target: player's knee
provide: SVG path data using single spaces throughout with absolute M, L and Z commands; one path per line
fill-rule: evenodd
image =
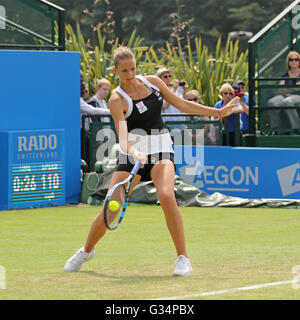
M 158 199 L 161 205 L 172 205 L 172 202 L 173 204 L 175 198 L 173 193 L 168 190 L 162 190 L 158 195 Z

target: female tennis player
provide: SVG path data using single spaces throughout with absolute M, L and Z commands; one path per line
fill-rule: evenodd
M 136 58 L 129 48 L 121 46 L 114 51 L 114 71 L 119 78 L 119 85 L 113 92 L 108 103 L 115 125 L 119 139 L 121 151 L 110 185 L 109 190 L 117 183 L 127 178 L 135 163 L 139 160 L 143 163 L 133 180 L 130 191 L 142 180 L 152 180 L 156 188 L 158 200 L 164 212 L 166 223 L 177 253 L 176 265 L 173 275 L 178 276 L 185 276 L 191 274 L 192 268 L 186 248 L 183 221 L 176 200 L 174 192 L 175 169 L 172 142 L 169 132 L 165 128 L 161 115 L 161 110 L 164 99 L 172 105 L 186 113 L 205 116 L 225 117 L 231 114 L 239 100 L 238 96 L 221 109 L 216 109 L 183 99 L 171 91 L 158 76 L 136 76 Z M 64 268 L 65 272 L 75 272 L 79 271 L 83 263 L 91 259 L 94 255 L 94 248 L 97 243 L 104 235 L 107 229 L 104 220 L 103 208 L 93 221 L 84 247 L 78 250 L 66 263 Z

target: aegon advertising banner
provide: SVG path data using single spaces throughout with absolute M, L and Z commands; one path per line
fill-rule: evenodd
M 236 148 L 217 146 L 200 147 L 192 146 L 175 146 L 175 151 L 176 173 L 185 181 L 194 185 L 206 193 L 211 194 L 215 192 L 219 192 L 228 195 L 252 199 L 259 198 L 300 199 L 300 149 L 268 148 Z

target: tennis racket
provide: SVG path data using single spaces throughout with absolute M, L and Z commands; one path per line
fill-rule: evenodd
M 133 178 L 137 173 L 141 165 L 141 161 L 137 161 L 132 170 L 129 176 L 125 180 L 114 185 L 109 192 L 106 197 L 104 208 L 104 219 L 107 229 L 111 230 L 115 230 L 119 226 L 121 222 L 124 217 L 128 202 L 129 192 Z

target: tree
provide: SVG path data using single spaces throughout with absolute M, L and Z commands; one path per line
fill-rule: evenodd
M 249 31 L 255 34 L 260 30 L 286 7 L 291 3 L 291 0 L 272 0 L 268 1 L 262 0 L 248 2 L 248 0 L 227 0 L 226 2 L 223 0 L 212 0 L 205 2 L 194 0 L 185 0 L 186 6 L 190 16 L 194 19 L 194 35 L 200 36 L 208 47 L 212 48 L 215 44 L 219 35 L 222 35 L 224 40 L 231 31 Z
M 157 48 L 164 47 L 166 41 L 172 41 L 179 38 L 194 37 L 201 37 L 204 43 L 211 51 L 215 46 L 220 35 L 225 40 L 231 31 L 248 31 L 256 33 L 291 3 L 291 0 L 258 0 L 249 2 L 248 0 L 212 0 L 208 1 L 190 0 L 131 0 L 127 1 L 121 0 L 50 0 L 66 9 L 67 13 L 67 22 L 74 26 L 79 21 L 84 37 L 96 42 L 95 26 L 100 25 L 103 33 L 109 41 L 113 41 L 117 36 L 121 41 L 126 41 L 134 29 L 143 38 L 146 45 L 153 45 Z

